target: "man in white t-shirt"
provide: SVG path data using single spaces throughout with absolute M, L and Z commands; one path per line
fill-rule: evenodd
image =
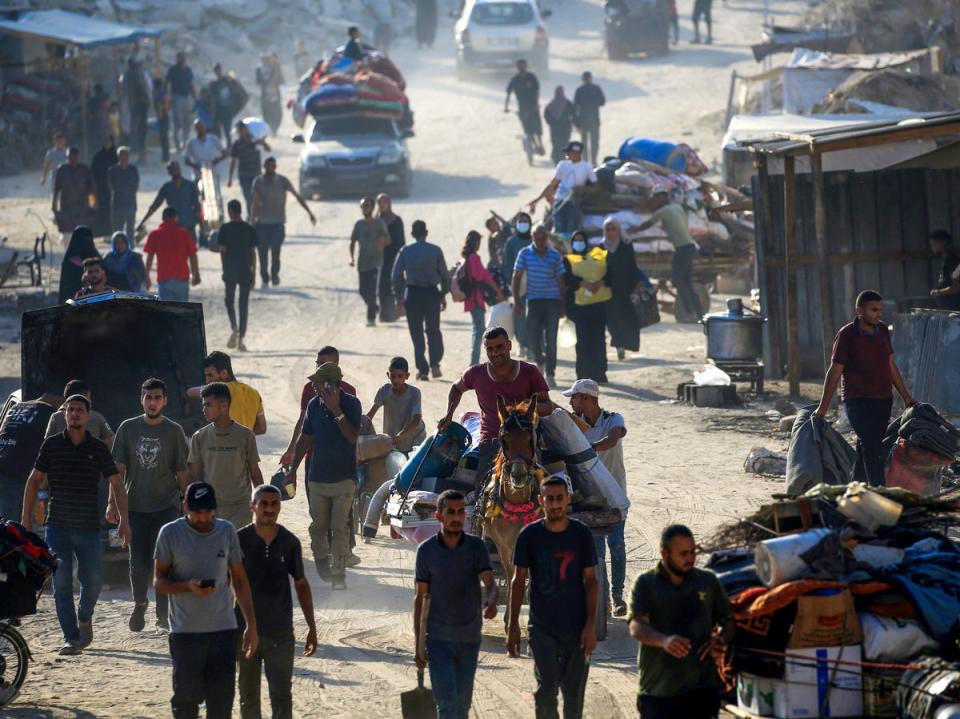
M 581 214 L 576 200 L 575 189 L 598 181 L 592 166 L 582 158 L 583 144 L 572 140 L 564 149 L 566 158 L 557 164 L 554 176 L 538 197 L 530 203 L 530 212 L 534 214 L 538 200 L 545 199 L 553 204 L 553 212 L 554 232 L 568 237 L 575 231 L 580 228 Z
M 219 163 L 227 156 L 219 137 L 208 132 L 204 122 L 198 119 L 194 122 L 195 134 L 187 143 L 184 155 L 184 163 L 193 170 L 194 180 L 199 180 L 202 166 L 210 166 L 215 174 L 219 179 Z
M 561 394 L 570 398 L 570 406 L 576 416 L 590 426 L 584 433 L 596 451 L 601 461 L 626 493 L 626 475 L 623 457 L 622 439 L 626 434 L 624 419 L 619 413 L 606 411 L 599 406 L 599 384 L 591 379 L 580 379 L 569 389 Z M 625 517 L 623 521 L 612 528 L 605 541 L 603 537 L 595 537 L 598 561 L 605 561 L 606 545 L 610 547 L 611 561 L 610 584 L 614 616 L 625 616 L 627 607 L 623 599 L 626 565 L 626 556 L 624 535 Z

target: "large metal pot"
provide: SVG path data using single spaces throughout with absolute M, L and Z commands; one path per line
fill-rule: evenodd
M 729 311 L 706 315 L 702 321 L 706 338 L 706 355 L 709 359 L 724 361 L 755 361 L 763 355 L 763 328 L 766 318 L 751 312 L 743 307 L 739 300 L 728 302 Z

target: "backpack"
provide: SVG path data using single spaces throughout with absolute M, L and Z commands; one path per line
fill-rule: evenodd
M 450 273 L 450 290 L 453 301 L 458 302 L 463 302 L 469 297 L 474 295 L 476 288 L 476 284 L 469 274 L 466 263 L 457 263 Z

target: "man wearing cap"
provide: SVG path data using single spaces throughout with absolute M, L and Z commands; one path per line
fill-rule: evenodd
M 244 562 L 250 582 L 253 607 L 256 618 L 258 634 L 258 647 L 252 658 L 240 658 L 238 677 L 241 717 L 260 717 L 261 666 L 265 669 L 273 718 L 291 718 L 293 703 L 291 690 L 294 660 L 295 641 L 293 625 L 293 607 L 290 586 L 291 578 L 308 629 L 303 654 L 310 657 L 315 653 L 317 641 L 311 589 L 304 573 L 301 544 L 298 538 L 278 522 L 282 498 L 281 490 L 274 485 L 262 485 L 252 491 L 251 506 L 256 521 L 237 532 Z
M 250 523 L 252 518 L 249 502 L 251 488 L 264 484 L 259 465 L 259 458 L 254 431 L 230 419 L 231 396 L 229 387 L 224 382 L 212 382 L 201 389 L 201 401 L 203 416 L 210 423 L 194 433 L 191 439 L 188 460 L 192 479 L 197 482 L 203 475 L 209 484 L 215 487 L 220 496 L 219 517 L 230 522 L 238 529 Z
M 107 445 L 86 431 L 91 409 L 90 399 L 81 394 L 68 395 L 63 407 L 67 427 L 63 432 L 47 437 L 42 444 L 32 473 L 25 487 L 21 523 L 28 529 L 32 528 L 37 491 L 46 483 L 49 493 L 49 512 L 46 522 L 46 542 L 61 561 L 54 574 L 54 596 L 57 616 L 65 640 L 60 655 L 77 655 L 93 641 L 92 617 L 102 585 L 102 561 L 100 539 L 101 511 L 98 495 L 101 474 L 105 476 L 112 489 L 119 517 L 118 535 L 125 548 L 131 539 L 127 509 L 127 493 Z M 74 556 L 81 588 L 79 606 L 75 607 L 73 599 L 73 576 Z
M 671 265 L 671 281 L 677 293 L 678 298 L 689 310 L 694 312 L 697 320 L 702 317 L 704 311 L 693 285 L 692 277 L 694 260 L 699 256 L 699 247 L 689 232 L 687 212 L 680 202 L 678 193 L 659 191 L 653 197 L 656 210 L 650 218 L 636 229 L 638 233 L 650 228 L 655 224 L 660 223 L 674 249 Z
M 592 379 L 581 379 L 561 394 L 570 398 L 570 405 L 574 414 L 590 427 L 583 433 L 591 443 L 599 458 L 621 488 L 626 492 L 626 477 L 621 439 L 627 434 L 622 414 L 603 410 L 599 404 L 600 385 Z M 611 549 L 611 591 L 614 616 L 620 617 L 626 614 L 627 607 L 623 597 L 626 567 L 626 557 L 624 536 L 625 516 L 623 521 L 612 528 L 605 541 L 602 536 L 595 537 L 598 562 L 606 562 L 606 545 Z
M 592 166 L 582 158 L 583 146 L 582 142 L 572 141 L 564 149 L 567 158 L 560 161 L 556 167 L 554 177 L 537 198 L 531 202 L 529 208 L 531 213 L 535 213 L 537 201 L 545 199 L 552 204 L 553 210 L 554 233 L 568 235 L 579 229 L 582 218 L 575 195 L 575 189 L 598 181 Z
M 155 590 L 170 597 L 170 631 L 169 646 L 173 667 L 173 695 L 171 702 L 173 719 L 190 719 L 198 717 L 200 703 L 205 703 L 207 719 L 229 719 L 232 715 L 237 657 L 237 621 L 234 609 L 234 597 L 246 624 L 240 643 L 240 654 L 249 660 L 256 652 L 258 644 L 257 626 L 250 589 L 237 534 L 230 522 L 216 518 L 217 500 L 215 487 L 204 482 L 195 482 L 188 487 L 184 504 L 185 516 L 163 526 L 158 537 L 155 553 Z
M 444 352 L 442 333 L 440 329 L 440 314 L 446 307 L 446 295 L 449 290 L 450 279 L 442 248 L 427 241 L 428 231 L 424 220 L 415 220 L 410 231 L 416 242 L 403 246 L 397 256 L 392 268 L 392 284 L 398 308 L 405 309 L 408 329 L 413 345 L 418 380 L 428 381 L 431 370 L 435 378 L 441 376 L 440 365 Z M 429 342 L 429 362 L 425 353 Z M 383 271 L 388 272 L 391 268 L 384 267 Z
M 357 398 L 341 390 L 342 372 L 336 364 L 328 362 L 319 366 L 308 379 L 313 383 L 316 395 L 309 403 L 288 475 L 293 478 L 308 448 L 313 447 L 313 457 L 310 463 L 306 485 L 309 499 L 311 547 L 318 572 L 322 579 L 331 581 L 332 589 L 346 589 L 345 574 L 349 552 L 350 529 L 348 520 L 356 487 L 356 443 L 362 419 L 361 404 Z
M 595 620 L 598 597 L 595 544 L 590 530 L 582 523 L 567 516 L 572 488 L 567 475 L 551 475 L 541 482 L 539 499 L 545 517 L 524 527 L 519 533 L 514 554 L 515 573 L 511 584 L 507 648 L 512 657 L 519 657 L 520 639 L 519 615 L 525 594 L 525 583 L 529 573 L 531 581 L 530 592 L 529 647 L 534 660 L 537 689 L 534 694 L 537 717 L 558 717 L 558 688 L 563 694 L 565 719 L 576 719 L 582 716 L 584 696 L 590 657 L 596 646 Z

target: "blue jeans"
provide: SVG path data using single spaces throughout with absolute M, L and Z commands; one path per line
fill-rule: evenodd
M 78 620 L 86 623 L 91 620 L 102 586 L 102 558 L 99 529 L 77 529 L 48 524 L 46 528 L 46 540 L 50 548 L 60 558 L 60 563 L 54 574 L 54 594 L 57 615 L 65 640 L 79 640 Z M 73 572 L 74 556 L 77 561 L 80 590 L 79 608 L 75 607 L 73 597 Z
M 257 176 L 240 175 L 238 179 L 247 209 L 247 217 L 249 218 L 252 212 L 253 198 L 252 185 Z
M 468 719 L 471 704 L 474 681 L 478 660 L 480 644 L 475 644 L 427 639 L 426 645 L 429 661 L 431 685 L 438 711 L 438 719 Z
M 158 283 L 158 291 L 160 300 L 167 301 L 178 301 L 185 302 L 189 301 L 189 280 L 165 280 Z
M 606 547 L 609 546 L 611 556 L 610 560 L 611 570 L 609 581 L 612 596 L 622 598 L 625 581 L 626 562 L 625 541 L 624 536 L 625 520 L 613 527 L 607 537 L 599 536 L 594 536 L 598 562 L 606 562 Z M 604 597 L 608 596 L 606 587 L 604 587 Z
M 0 475 L 0 518 L 20 522 L 22 511 L 23 496 L 25 487 L 25 482 L 18 481 L 6 476 Z
M 571 198 L 565 202 L 557 204 L 554 209 L 554 232 L 558 234 L 562 234 L 568 237 L 574 232 L 580 228 L 581 220 L 581 213 L 575 201 Z
M 473 307 L 470 312 L 472 320 L 471 366 L 475 365 L 479 363 L 480 352 L 485 325 L 485 309 L 482 305 Z
M 527 299 L 526 306 L 527 331 L 529 346 L 536 364 L 545 366 L 547 376 L 552 377 L 555 373 L 557 362 L 557 342 L 558 328 L 562 306 L 560 299 Z
M 514 332 L 515 338 L 522 349 L 525 349 L 529 347 L 526 316 L 526 296 L 514 299 L 515 304 L 519 304 L 523 307 L 523 311 L 519 314 L 514 313 Z

